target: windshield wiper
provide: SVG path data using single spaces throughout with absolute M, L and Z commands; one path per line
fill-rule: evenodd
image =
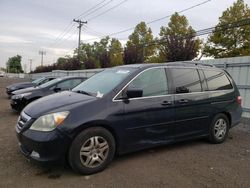
M 94 96 L 89 92 L 88 92 L 81 90 L 76 90 L 78 91 L 74 91 L 81 94 L 89 95 L 90 96 Z

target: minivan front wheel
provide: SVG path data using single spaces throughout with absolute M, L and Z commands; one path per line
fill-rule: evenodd
M 223 114 L 219 114 L 215 116 L 210 127 L 210 131 L 209 138 L 210 142 L 215 143 L 215 144 L 224 142 L 228 135 L 229 129 L 229 122 L 227 116 Z
M 112 161 L 115 153 L 115 141 L 111 133 L 107 130 L 103 128 L 99 127 L 90 128 L 85 130 L 78 135 L 73 141 L 69 150 L 69 163 L 73 170 L 82 174 L 91 174 L 99 172 L 106 168 L 108 164 Z

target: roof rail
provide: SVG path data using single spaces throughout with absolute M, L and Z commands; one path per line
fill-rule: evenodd
M 193 64 L 199 66 L 199 65 L 203 66 L 216 67 L 213 65 L 204 63 L 200 63 L 197 61 L 198 62 L 190 61 L 185 61 L 182 63 L 186 63 Z

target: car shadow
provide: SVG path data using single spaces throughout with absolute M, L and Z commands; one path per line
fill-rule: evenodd
M 119 164 L 127 162 L 131 160 L 139 159 L 139 158 L 152 156 L 152 154 L 157 155 L 162 155 L 160 154 L 166 153 L 170 151 L 177 151 L 187 147 L 194 147 L 203 144 L 207 142 L 205 138 L 201 139 L 191 140 L 170 144 L 156 147 L 150 149 L 146 149 L 130 153 L 115 157 L 110 166 L 109 169 L 113 169 L 119 167 Z M 46 177 L 50 179 L 57 179 L 63 176 L 71 176 L 80 175 L 73 171 L 67 162 L 63 163 L 65 164 L 40 165 L 36 163 L 30 162 L 34 165 L 39 169 L 37 173 L 36 172 L 36 176 L 42 176 Z

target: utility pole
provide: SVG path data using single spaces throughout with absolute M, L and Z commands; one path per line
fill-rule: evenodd
M 32 59 L 29 59 L 30 67 L 30 74 L 32 70 Z
M 77 27 L 79 29 L 79 33 L 78 46 L 78 61 L 80 61 L 80 49 L 81 35 L 81 28 L 83 24 L 87 24 L 87 21 L 83 21 L 79 19 L 78 20 L 74 19 L 72 20 L 80 25 Z
M 39 55 L 41 55 L 41 66 L 43 66 L 43 56 L 46 55 L 46 51 L 39 51 Z

